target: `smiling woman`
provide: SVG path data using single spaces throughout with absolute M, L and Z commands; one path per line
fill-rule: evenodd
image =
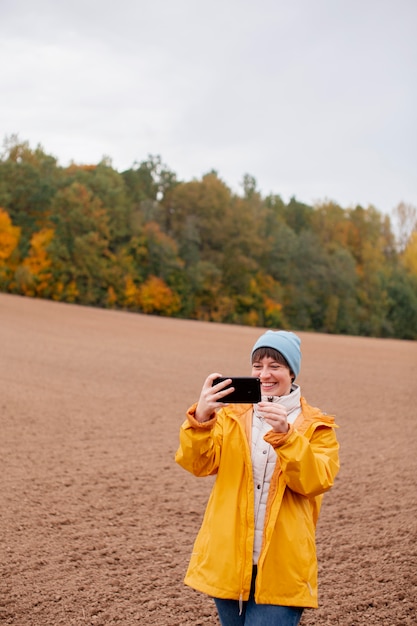
M 295 379 L 299 373 L 301 362 L 300 339 L 295 333 L 284 331 L 267 331 L 256 341 L 251 353 L 253 376 L 259 377 L 263 395 L 260 403 L 249 405 L 227 403 L 229 378 L 213 384 L 219 373 L 210 374 L 204 383 L 198 402 L 191 406 L 180 431 L 180 446 L 176 454 L 176 462 L 196 476 L 217 475 L 202 526 L 197 537 L 185 580 L 186 584 L 213 597 L 222 626 L 297 626 L 305 607 L 317 608 L 317 562 L 314 535 L 323 494 L 331 488 L 339 469 L 338 444 L 335 434 L 335 420 L 307 404 Z
M 300 340 L 298 336 L 291 332 L 283 331 L 277 332 L 271 331 L 267 331 L 264 336 L 260 337 L 253 349 L 251 357 L 253 375 L 260 376 L 262 388 L 266 395 L 279 396 L 287 395 L 291 389 L 291 385 L 294 381 L 300 370 L 301 361 Z

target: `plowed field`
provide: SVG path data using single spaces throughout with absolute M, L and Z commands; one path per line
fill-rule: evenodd
M 249 352 L 261 329 L 160 318 L 75 306 L 0 294 L 0 623 L 21 626 L 106 626 L 110 625 L 179 626 L 218 624 L 212 600 L 184 586 L 182 580 L 213 480 L 193 478 L 173 462 L 180 427 L 187 406 L 197 399 L 204 378 L 213 371 L 237 375 L 249 375 Z M 320 569 L 320 609 L 305 611 L 302 626 L 416 626 L 417 618 L 417 342 L 397 341 L 301 333 L 303 360 L 299 381 L 307 401 L 337 416 L 342 468 L 332 491 L 325 496 L 317 534 Z

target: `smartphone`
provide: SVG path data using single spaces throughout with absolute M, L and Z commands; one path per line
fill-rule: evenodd
M 256 403 L 261 401 L 261 396 L 260 379 L 253 377 L 234 377 L 231 376 L 225 377 L 216 378 L 213 382 L 213 386 L 220 382 L 229 378 L 232 380 L 230 387 L 234 387 L 234 391 L 221 399 L 220 402 L 235 403 Z

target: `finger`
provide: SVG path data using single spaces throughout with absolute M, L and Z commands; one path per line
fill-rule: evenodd
M 204 384 L 204 388 L 211 388 L 215 379 L 221 377 L 221 374 L 217 373 L 211 373 L 206 379 Z
M 230 386 L 225 389 L 221 390 L 220 391 L 216 393 L 216 397 L 219 401 L 220 400 L 223 398 L 225 398 L 227 402 L 227 396 L 235 390 L 236 389 L 232 386 Z
M 227 388 L 226 394 L 222 394 L 225 395 L 230 392 L 232 392 L 230 391 L 235 389 L 229 386 L 232 381 L 232 379 L 228 378 L 212 386 L 213 391 L 217 394 L 219 392 L 226 389 Z

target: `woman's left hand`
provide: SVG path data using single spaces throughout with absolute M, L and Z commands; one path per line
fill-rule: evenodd
M 273 431 L 279 433 L 287 433 L 289 429 L 289 425 L 287 419 L 287 411 L 284 406 L 276 402 L 272 403 L 270 402 L 260 402 L 257 404 L 259 416 L 263 417 L 266 422 L 271 425 Z

